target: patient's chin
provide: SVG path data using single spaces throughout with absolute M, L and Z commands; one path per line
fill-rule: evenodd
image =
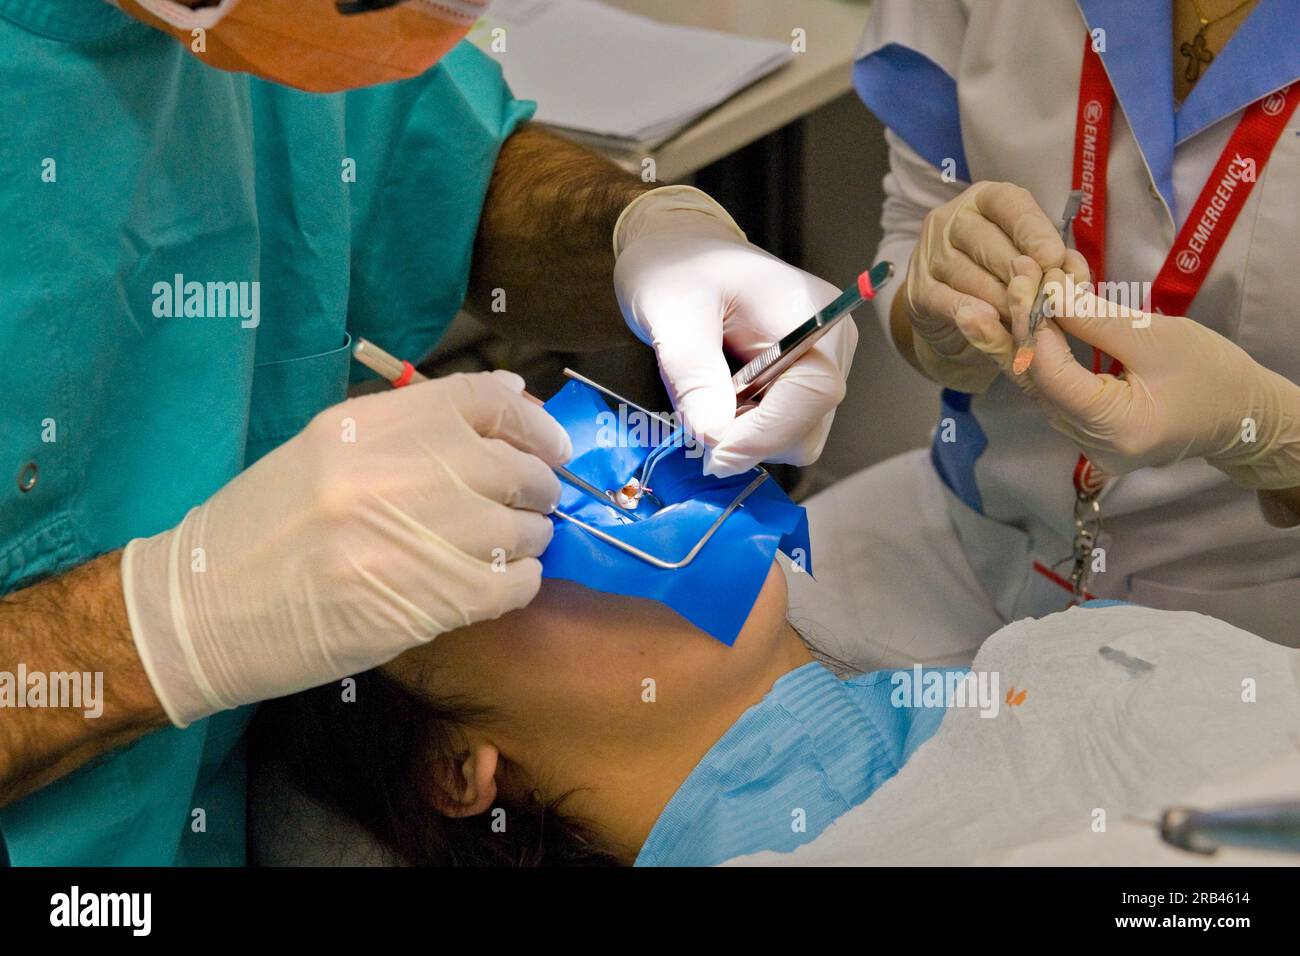
M 717 693 L 734 681 L 742 683 L 785 657 L 787 589 L 783 571 L 774 563 L 740 634 L 730 648 L 709 635 L 665 605 L 648 599 L 602 593 L 568 580 L 547 579 L 532 604 L 492 620 L 452 631 L 386 665 L 384 669 L 407 684 L 419 684 L 432 695 L 464 695 L 488 705 L 509 704 L 514 710 L 545 707 L 557 700 L 595 702 L 607 707 L 611 696 L 621 701 L 629 687 L 639 688 L 647 676 L 669 681 L 685 691 Z
M 666 605 L 654 600 L 597 591 L 572 581 L 548 578 L 543 583 L 538 596 L 530 606 L 513 613 L 523 623 L 573 628 L 576 624 L 598 628 L 608 634 L 618 621 L 623 628 L 636 628 L 679 637 L 689 633 L 720 644 Z M 773 629 L 785 620 L 788 596 L 786 580 L 780 565 L 774 561 L 740 634 Z M 719 577 L 725 581 L 725 570 L 719 568 Z

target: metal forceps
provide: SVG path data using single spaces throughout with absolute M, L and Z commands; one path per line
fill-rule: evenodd
M 1036 333 L 1043 319 L 1048 295 L 1047 289 L 1040 287 L 1030 310 L 1026 339 L 1017 348 L 1013 363 L 1013 371 L 1017 374 L 1022 374 L 1032 364 L 1036 347 Z M 1069 231 L 1084 198 L 1084 191 L 1074 190 L 1069 194 L 1063 214 L 1057 225 L 1063 241 L 1068 242 Z

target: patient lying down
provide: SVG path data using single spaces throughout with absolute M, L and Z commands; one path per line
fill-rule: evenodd
M 446 635 L 358 678 L 354 696 L 336 683 L 262 706 L 254 742 L 307 797 L 360 824 L 399 861 L 420 865 L 704 865 L 763 850 L 790 850 L 814 838 L 837 817 L 868 798 L 940 724 L 943 707 L 892 706 L 888 671 L 841 681 L 816 657 L 788 621 L 785 576 L 775 564 L 735 646 L 728 649 L 658 603 L 596 592 L 568 581 L 547 580 L 530 607 Z

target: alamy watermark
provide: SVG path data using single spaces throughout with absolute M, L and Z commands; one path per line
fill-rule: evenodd
M 920 665 L 914 665 L 911 670 L 897 670 L 891 676 L 890 681 L 893 688 L 890 698 L 891 706 L 903 708 L 937 708 L 966 707 L 979 709 L 981 718 L 996 717 L 1000 707 L 1000 677 L 997 671 L 962 671 L 924 668 Z
M 153 286 L 153 315 L 158 318 L 239 318 L 241 328 L 256 328 L 260 323 L 260 281 L 212 281 L 202 282 L 185 279 L 184 274 L 176 273 L 171 281 L 158 281 Z
M 62 928 L 127 928 L 137 937 L 151 935 L 152 894 L 148 892 L 85 892 L 76 884 L 67 891 L 53 894 L 50 899 L 51 910 L 49 919 L 51 927 Z
M 0 709 L 15 709 L 38 708 L 82 710 L 85 718 L 94 719 L 102 717 L 104 700 L 103 689 L 103 672 L 55 672 L 29 671 L 25 663 L 19 663 L 16 671 L 0 671 Z
M 1064 282 L 1044 283 L 1044 290 L 1048 295 L 1044 305 L 1044 316 L 1058 315 L 1054 303 L 1059 300 L 1064 304 L 1065 314 L 1082 318 L 1129 318 L 1134 328 L 1144 328 L 1150 326 L 1152 282 L 1117 282 L 1103 281 L 1095 284 L 1090 282 L 1077 283 L 1072 275 L 1066 274 Z
M 682 447 L 686 458 L 701 458 L 705 452 L 704 446 L 686 430 L 678 413 L 653 414 L 620 402 L 616 411 L 602 411 L 595 417 L 598 427 L 596 441 L 598 447 L 607 448 Z

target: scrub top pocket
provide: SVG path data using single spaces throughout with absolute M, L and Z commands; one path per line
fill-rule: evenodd
M 294 436 L 320 411 L 345 399 L 347 392 L 352 340 L 345 332 L 343 344 L 323 353 L 255 365 L 245 465 L 249 465 L 283 442 Z

